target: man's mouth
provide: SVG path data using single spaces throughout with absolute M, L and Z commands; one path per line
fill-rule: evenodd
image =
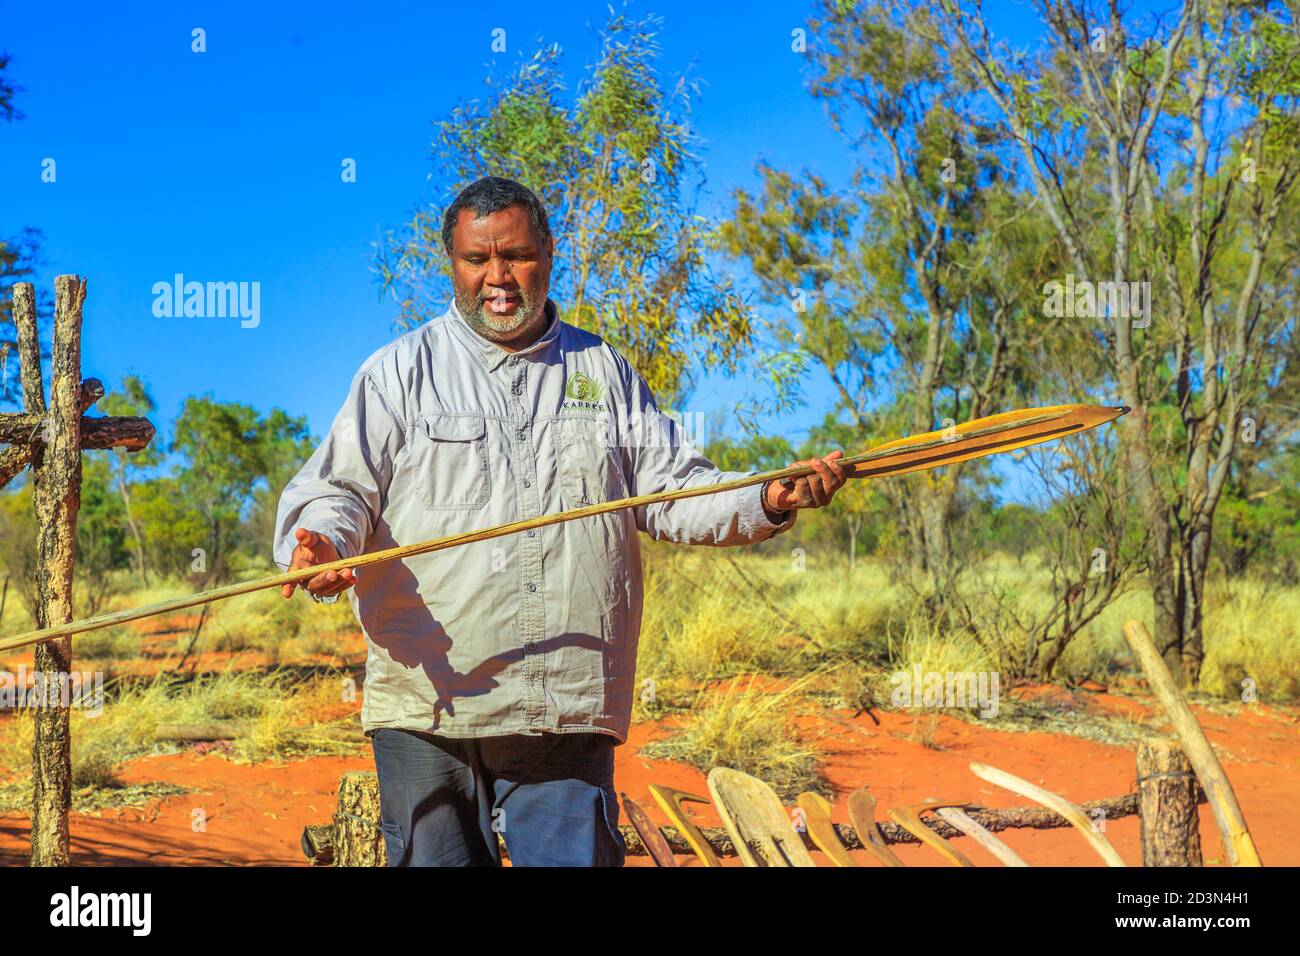
M 522 300 L 518 292 L 512 293 L 498 292 L 489 295 L 484 298 L 485 307 L 493 314 L 500 315 L 508 314 L 518 308 Z

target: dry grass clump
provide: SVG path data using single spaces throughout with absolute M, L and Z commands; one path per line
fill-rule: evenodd
M 1205 626 L 1206 653 L 1201 676 L 1201 690 L 1224 699 L 1249 700 L 1252 692 L 1261 701 L 1282 703 L 1300 699 L 1300 588 L 1281 588 L 1256 581 L 1244 580 L 1226 586 L 1221 582 L 1210 588 Z
M 229 671 L 180 683 L 162 675 L 148 682 L 106 684 L 102 709 L 71 709 L 73 789 L 78 792 L 77 808 L 136 802 L 134 797 L 150 798 L 158 792 L 147 785 L 128 786 L 120 779 L 123 766 L 131 759 L 153 753 L 175 752 L 183 745 L 159 739 L 156 732 L 163 724 L 205 724 L 217 721 L 239 721 L 245 730 L 230 748 L 229 759 L 249 763 L 320 754 L 355 753 L 356 742 L 331 735 L 327 728 L 350 719 L 358 707 L 349 677 L 341 673 L 303 681 L 284 671 Z M 23 810 L 30 804 L 34 714 L 22 709 L 5 719 L 0 737 L 0 810 Z
M 758 687 L 754 676 L 729 680 L 722 689 L 702 688 L 690 720 L 682 729 L 641 749 L 648 756 L 682 761 L 705 772 L 721 765 L 748 773 L 770 784 L 785 801 L 790 802 L 802 791 L 813 790 L 830 794 L 826 782 L 819 771 L 820 748 L 795 730 L 794 719 L 806 706 L 801 694 L 815 675 L 809 675 L 780 689 Z

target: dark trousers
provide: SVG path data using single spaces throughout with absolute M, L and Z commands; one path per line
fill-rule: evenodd
M 618 806 L 613 785 L 614 737 L 598 733 L 548 734 L 459 739 L 384 727 L 371 735 L 381 797 L 381 822 L 390 866 L 500 866 L 499 833 L 514 866 L 622 866 L 626 848 L 618 830 Z

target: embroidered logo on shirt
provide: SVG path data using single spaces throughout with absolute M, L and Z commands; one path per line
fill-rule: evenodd
M 599 404 L 603 390 L 601 385 L 583 373 L 579 371 L 572 374 L 568 381 L 565 393 L 567 397 L 575 401 L 594 405 Z

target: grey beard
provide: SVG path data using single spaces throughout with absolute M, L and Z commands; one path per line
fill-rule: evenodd
M 455 299 L 457 308 L 468 324 L 480 335 L 494 341 L 509 338 L 522 327 L 533 322 L 544 309 L 545 302 L 537 303 L 534 297 L 520 289 L 520 307 L 514 315 L 496 316 L 486 309 L 485 300 L 475 295 L 471 296 L 456 292 Z

